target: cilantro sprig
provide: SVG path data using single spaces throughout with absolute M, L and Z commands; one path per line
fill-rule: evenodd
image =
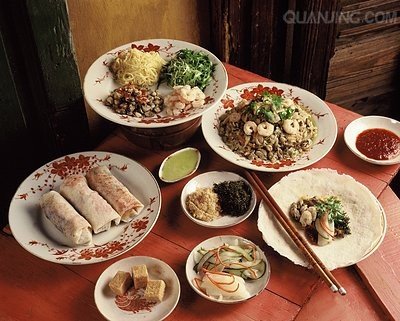
M 328 221 L 334 221 L 335 229 L 341 230 L 346 234 L 350 234 L 350 230 L 349 223 L 350 220 L 345 211 L 340 200 L 336 196 L 331 196 L 320 202 L 316 204 L 318 216 L 328 212 Z
M 249 104 L 247 111 L 252 113 L 254 115 L 263 117 L 266 120 L 272 123 L 276 123 L 281 120 L 290 119 L 294 113 L 295 109 L 288 107 L 283 106 L 283 99 L 280 95 L 272 94 L 267 91 L 265 91 L 258 97 Z

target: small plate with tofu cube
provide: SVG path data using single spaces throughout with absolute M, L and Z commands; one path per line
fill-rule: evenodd
M 109 266 L 100 276 L 96 284 L 94 294 L 96 305 L 102 315 L 109 320 L 134 320 L 138 319 L 143 320 L 163 320 L 173 311 L 179 301 L 180 293 L 180 285 L 178 277 L 172 268 L 164 262 L 155 258 L 144 256 L 135 256 L 120 260 Z

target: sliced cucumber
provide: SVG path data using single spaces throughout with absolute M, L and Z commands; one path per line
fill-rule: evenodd
M 229 248 L 241 254 L 246 260 L 251 261 L 253 260 L 252 256 L 244 249 L 242 247 L 233 245 L 229 245 Z
M 194 266 L 194 270 L 198 272 L 200 272 L 202 270 L 203 266 L 214 254 L 214 252 L 212 251 L 207 251 L 200 260 L 199 263 Z

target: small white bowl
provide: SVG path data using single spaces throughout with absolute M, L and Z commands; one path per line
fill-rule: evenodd
M 188 257 L 186 263 L 186 276 L 189 283 L 193 290 L 202 297 L 214 302 L 228 304 L 233 304 L 249 300 L 262 292 L 265 288 L 270 278 L 271 271 L 270 269 L 270 265 L 263 251 L 257 246 L 256 247 L 257 251 L 261 254 L 261 258 L 265 261 L 266 267 L 264 275 L 260 278 L 256 280 L 246 281 L 246 288 L 250 295 L 247 299 L 219 299 L 209 296 L 200 290 L 194 283 L 194 279 L 199 277 L 198 273 L 194 269 L 195 264 L 200 260 L 198 250 L 202 248 L 207 249 L 212 249 L 224 244 L 225 243 L 232 245 L 249 244 L 254 244 L 254 243 L 242 237 L 233 235 L 222 235 L 213 237 L 206 240 L 197 245 L 191 252 Z
M 255 208 L 257 200 L 256 195 L 250 183 L 245 179 L 239 175 L 231 172 L 223 171 L 211 171 L 199 175 L 193 178 L 186 184 L 181 193 L 181 205 L 184 212 L 190 220 L 202 226 L 213 228 L 223 228 L 233 226 L 240 223 L 249 217 Z M 251 190 L 251 199 L 249 209 L 243 215 L 235 217 L 235 216 L 224 215 L 212 221 L 208 222 L 197 219 L 190 214 L 186 207 L 186 199 L 188 195 L 194 192 L 198 188 L 213 187 L 213 183 L 220 183 L 226 181 L 237 181 L 242 180 L 248 184 Z
M 161 164 L 159 171 L 159 178 L 163 181 L 169 183 L 173 183 L 183 179 L 193 174 L 197 169 L 200 163 L 201 157 L 200 151 L 198 149 L 190 147 L 185 148 L 175 152 L 166 157 Z M 193 152 L 196 154 L 197 159 L 195 163 L 189 166 L 187 161 L 176 161 L 182 153 Z M 174 171 L 181 171 L 180 175 L 178 175 L 174 178 L 170 178 L 166 177 L 163 173 L 166 167 L 172 167 Z M 175 159 L 175 164 L 174 162 Z
M 389 118 L 381 116 L 366 116 L 357 119 L 351 122 L 346 128 L 344 134 L 344 139 L 346 144 L 351 151 L 357 156 L 365 161 L 375 164 L 380 165 L 390 165 L 400 163 L 400 154 L 393 158 L 388 160 L 378 160 L 370 158 L 361 153 L 356 147 L 356 140 L 358 135 L 362 132 L 368 129 L 376 128 L 380 128 L 388 130 L 394 133 L 400 137 L 400 122 L 396 120 Z

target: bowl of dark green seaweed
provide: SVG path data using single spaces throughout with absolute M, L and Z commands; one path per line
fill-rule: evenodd
M 248 181 L 236 173 L 224 171 L 211 171 L 199 175 L 190 180 L 183 189 L 181 195 L 181 205 L 184 212 L 191 221 L 203 226 L 213 228 L 220 228 L 229 227 L 240 223 L 249 217 L 255 208 L 257 199 L 254 191 Z

